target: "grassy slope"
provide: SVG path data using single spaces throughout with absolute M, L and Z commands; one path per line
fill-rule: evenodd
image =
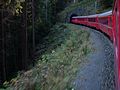
M 71 84 L 71 83 L 74 78 L 80 63 L 84 61 L 83 57 L 84 58 L 90 51 L 89 40 L 89 34 L 87 31 L 81 30 L 80 31 L 80 27 L 75 25 L 69 24 L 56 24 L 51 30 L 51 31 L 48 36 L 43 39 L 47 42 L 49 43 L 43 44 L 49 47 L 47 49 L 45 52 L 42 56 L 38 58 L 38 61 L 35 67 L 32 69 L 26 72 L 22 73 L 15 78 L 10 81 L 11 85 L 10 83 L 11 86 L 8 87 L 7 90 L 13 90 L 13 88 L 16 90 L 56 90 L 70 90 L 74 87 Z M 6 86 L 8 82 L 5 82 Z
M 85 61 L 84 58 L 90 51 L 91 50 L 90 46 L 89 37 L 89 33 L 82 28 L 81 28 L 78 26 L 70 24 L 56 24 L 51 30 L 51 31 L 48 36 L 44 38 L 43 42 L 39 47 L 41 55 L 43 55 L 36 59 L 38 60 L 38 61 L 35 67 L 28 71 L 19 73 L 17 77 L 13 79 L 9 82 L 6 82 L 4 83 L 7 88 L 6 90 L 72 90 L 73 86 L 72 87 L 71 83 L 75 76 L 78 68 L 81 63 Z M 93 14 L 95 11 L 94 4 L 95 0 L 83 0 L 79 3 L 73 4 L 68 7 L 57 16 L 61 17 L 58 19 L 62 21 L 63 23 L 67 16 L 67 15 L 73 11 L 78 8 L 84 8 L 86 12 L 82 13 L 79 14 L 82 15 L 86 15 L 92 12 Z
M 84 57 L 90 52 L 89 39 L 89 34 L 87 31 L 81 30 L 84 28 L 81 28 L 78 26 L 70 24 L 56 24 L 51 30 L 51 31 L 48 36 L 44 38 L 43 42 L 39 47 L 41 55 L 43 55 L 36 59 L 38 60 L 38 61 L 35 67 L 28 71 L 19 73 L 17 77 L 8 82 L 3 83 L 8 87 L 6 90 L 30 90 L 54 90 L 70 90 L 74 87 L 71 84 L 71 83 L 75 76 L 80 63 L 84 61 Z M 63 18 L 63 22 L 67 14 L 71 12 L 77 8 L 82 8 L 86 7 L 86 5 L 91 8 L 86 8 L 86 10 L 90 12 L 95 8 L 91 7 L 91 4 L 92 6 L 95 0 L 83 0 L 83 1 L 79 3 L 73 4 L 68 7 L 63 11 L 59 14 L 61 21 Z M 88 14 L 86 13 L 85 13 L 83 14 Z
M 71 83 L 75 76 L 78 68 L 81 62 L 85 61 L 84 58 L 90 51 L 89 38 L 89 33 L 78 26 L 70 24 L 56 24 L 51 30 L 51 31 L 48 36 L 44 38 L 43 43 L 39 46 L 41 51 L 39 52 L 44 51 L 39 55 L 43 55 L 36 59 L 38 60 L 38 61 L 35 67 L 28 71 L 19 73 L 17 77 L 8 82 L 3 83 L 8 87 L 6 90 L 49 90 L 70 90 L 74 87 L 71 84 Z M 85 8 L 87 13 L 82 13 L 82 15 L 86 15 L 90 12 L 94 11 L 94 7 L 93 7 L 95 0 L 84 0 L 79 3 L 73 4 L 60 13 L 59 12 L 59 16 L 62 22 L 63 22 L 67 15 L 73 11 L 78 8 Z M 87 5 L 87 9 L 86 7 Z

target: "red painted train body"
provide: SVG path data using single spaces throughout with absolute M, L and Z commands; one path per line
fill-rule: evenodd
M 115 64 L 115 78 L 116 86 L 116 90 L 120 90 L 120 0 L 115 0 L 114 3 L 114 7 L 112 11 L 104 12 L 106 13 L 92 15 L 86 16 L 73 16 L 71 19 L 71 23 L 78 24 L 80 24 L 88 26 L 93 27 L 102 32 L 103 32 L 108 35 L 113 42 L 115 51 L 115 62 L 114 60 Z
M 80 16 L 72 17 L 71 22 L 75 24 L 82 24 L 87 26 L 94 27 L 98 30 L 99 30 L 105 33 L 112 39 L 113 39 L 112 36 L 113 38 L 112 31 L 112 11 L 108 11 L 108 12 L 100 14 L 91 15 L 87 16 Z
M 114 5 L 114 6 L 112 14 L 113 19 L 112 20 L 113 24 L 112 27 L 113 37 L 115 52 L 115 67 L 116 75 L 115 73 L 116 79 L 116 90 L 120 90 L 120 0 L 115 0 Z

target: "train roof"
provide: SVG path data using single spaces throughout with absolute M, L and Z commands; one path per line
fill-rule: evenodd
M 110 11 L 108 11 L 104 13 L 91 15 L 87 16 L 75 16 L 71 18 L 87 18 L 100 17 L 104 17 L 112 15 L 112 10 Z

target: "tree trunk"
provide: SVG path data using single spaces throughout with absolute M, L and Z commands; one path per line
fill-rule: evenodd
M 46 5 L 46 23 L 48 20 L 48 9 L 47 11 L 48 5 L 48 0 L 45 1 Z
M 34 5 L 34 0 L 32 0 L 32 25 L 33 33 L 32 31 L 33 36 L 32 34 L 33 38 L 32 37 L 33 41 L 33 52 L 35 48 L 35 24 L 34 26 L 35 22 L 35 18 Z
M 1 21 L 2 25 L 2 62 L 3 66 L 2 64 L 3 72 L 3 81 L 7 80 L 6 79 L 6 68 L 5 55 L 5 44 L 4 31 L 5 33 L 4 28 L 4 21 L 3 23 L 4 15 L 4 11 L 2 7 L 2 23 Z

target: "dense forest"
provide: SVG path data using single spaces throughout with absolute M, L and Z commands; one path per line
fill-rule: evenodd
M 16 71 L 28 68 L 29 64 L 33 64 L 33 60 L 34 56 L 35 48 L 42 38 L 43 37 L 49 32 L 49 28 L 53 26 L 56 22 L 56 17 L 57 13 L 64 9 L 66 6 L 66 5 L 70 3 L 68 0 L 63 1 L 57 0 L 45 0 L 47 1 L 42 0 L 38 1 L 34 0 L 7 0 L 5 0 L 0 1 L 0 18 L 1 16 L 0 23 L 0 47 L 0 83 L 10 78 L 9 76 L 13 75 Z
M 37 52 L 39 44 L 43 42 L 44 42 L 43 38 L 48 35 L 51 31 L 50 27 L 51 28 L 57 23 L 65 22 L 67 20 L 63 20 L 67 18 L 64 18 L 61 22 L 62 18 L 60 13 L 65 9 L 68 7 L 73 5 L 84 1 L 85 0 L 1 0 L 0 3 L 0 83 L 1 87 L 3 82 L 4 83 L 6 80 L 10 80 L 11 78 L 16 76 L 18 71 L 23 70 L 27 70 L 34 66 L 35 64 L 35 57 L 36 57 L 35 53 Z M 113 0 L 109 0 L 109 2 L 108 4 L 108 0 L 99 0 L 100 5 L 98 5 L 98 11 L 96 10 L 97 13 L 103 9 L 112 7 Z M 67 15 L 73 11 L 67 13 Z M 62 17 L 66 17 L 68 16 L 64 16 Z

